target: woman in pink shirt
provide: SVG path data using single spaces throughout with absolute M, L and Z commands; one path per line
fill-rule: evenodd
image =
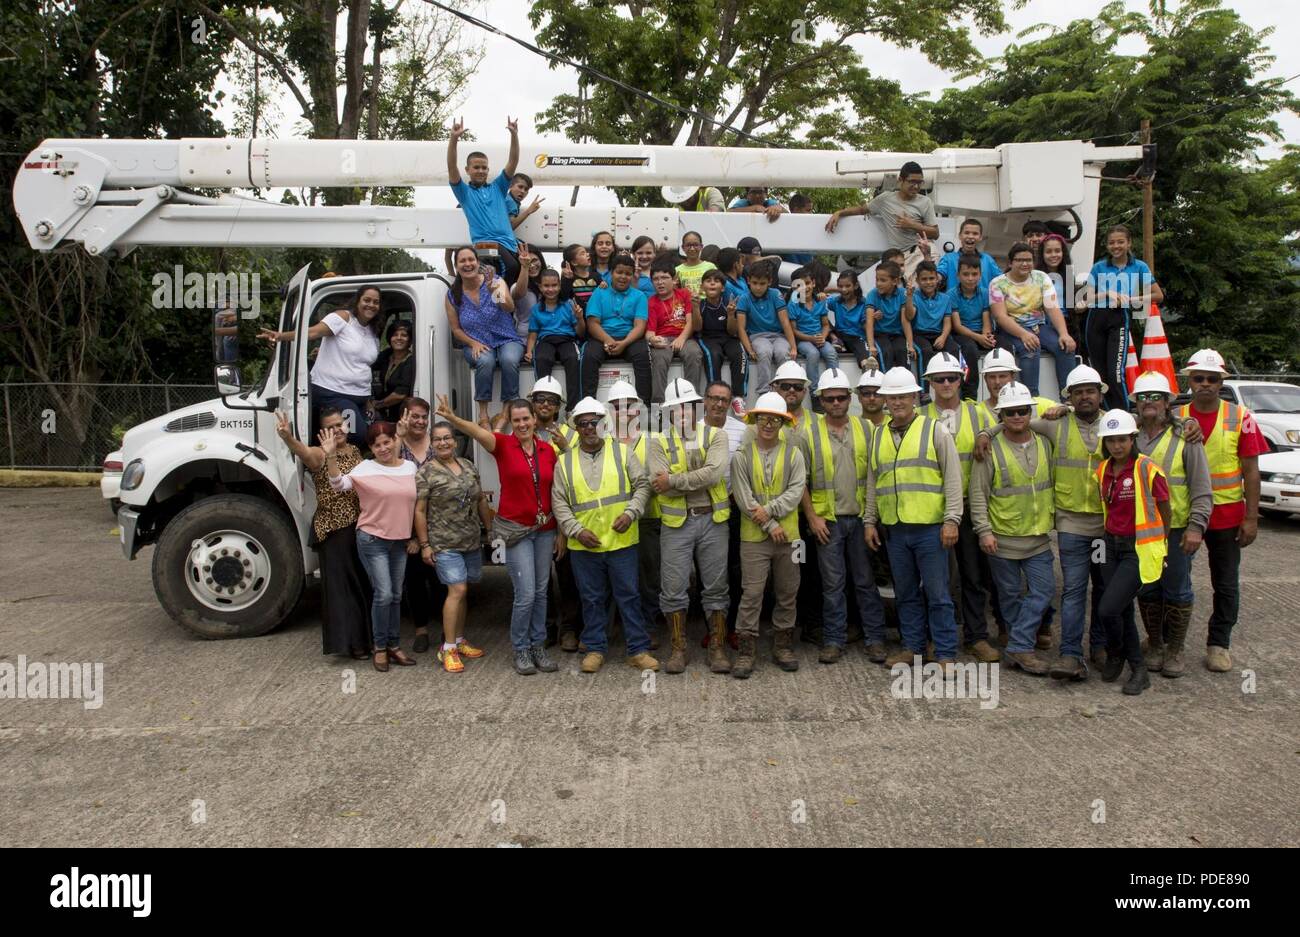
M 364 460 L 344 475 L 338 464 L 336 436 L 321 434 L 320 443 L 326 457 L 326 467 L 331 488 L 336 491 L 355 491 L 360 505 L 356 534 L 357 551 L 373 586 L 371 610 L 374 648 L 373 662 L 377 671 L 388 672 L 390 661 L 403 666 L 417 663 L 400 649 L 400 606 L 406 563 L 406 546 L 411 537 L 416 497 L 416 470 L 413 462 L 403 458 L 395 426 L 389 422 L 376 422 L 369 427 L 365 438 L 375 458 Z

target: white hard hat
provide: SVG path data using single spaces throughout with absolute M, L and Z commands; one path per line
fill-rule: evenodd
M 565 398 L 561 385 L 555 378 L 548 376 L 535 381 L 529 397 L 541 393 L 546 393 L 553 394 L 559 397 L 563 403 Z
M 1133 390 L 1134 395 L 1145 392 L 1157 392 L 1173 396 L 1168 380 L 1164 374 L 1154 371 L 1150 371 L 1141 373 L 1137 378 Z
M 1076 386 L 1092 384 L 1098 385 L 1103 394 L 1109 391 L 1108 385 L 1102 379 L 1098 371 L 1087 365 L 1080 365 L 1069 371 L 1064 388 L 1067 391 Z
M 664 406 L 674 406 L 694 402 L 698 402 L 702 400 L 691 382 L 682 378 L 678 378 L 668 382 L 665 392 Z
M 878 393 L 883 396 L 919 393 L 921 389 L 911 371 L 907 368 L 899 366 L 889 369 L 885 374 Z
M 870 369 L 863 371 L 857 383 L 859 389 L 866 387 L 880 387 L 884 377 L 883 373 L 876 369 Z
M 1103 415 L 1098 433 L 1098 437 L 1137 435 L 1138 429 L 1135 420 L 1132 414 L 1125 410 L 1119 409 L 1112 409 Z
M 601 417 L 607 417 L 606 407 L 594 397 L 586 397 L 577 403 L 569 415 L 574 418 L 584 415 L 597 415 Z
M 998 410 L 1023 406 L 1035 408 L 1035 401 L 1034 396 L 1026 385 L 1013 381 L 1003 386 L 999 393 L 996 405 Z
M 939 352 L 931 357 L 924 372 L 924 377 L 928 378 L 937 374 L 946 374 L 950 373 L 961 374 L 963 370 L 959 359 L 947 352 Z
M 757 399 L 755 405 L 746 412 L 745 422 L 753 424 L 757 416 L 765 414 L 782 416 L 787 422 L 792 422 L 793 418 L 787 410 L 787 402 L 779 393 L 770 391 L 760 395 Z
M 632 384 L 624 380 L 617 380 L 610 388 L 606 399 L 611 402 L 617 400 L 639 400 L 640 398 Z
M 805 370 L 795 360 L 788 360 L 779 366 L 771 382 L 774 383 L 780 381 L 801 381 L 805 383 L 810 383 Z
M 1227 374 L 1224 359 L 1218 352 L 1212 349 L 1203 349 L 1196 352 L 1188 361 L 1183 373 L 1196 371 Z
M 851 390 L 851 386 L 847 377 L 843 371 L 837 368 L 831 368 L 822 372 L 819 378 L 816 391 L 819 395 L 827 389 L 836 389 Z
M 1015 360 L 1014 356 L 1007 349 L 996 347 L 983 357 L 981 364 L 981 373 L 1019 373 L 1020 369 Z
M 664 200 L 670 204 L 679 204 L 684 202 L 691 198 L 698 190 L 699 186 L 681 185 L 666 185 L 661 188 L 661 193 Z

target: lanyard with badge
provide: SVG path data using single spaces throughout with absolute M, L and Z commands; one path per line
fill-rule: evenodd
M 534 438 L 534 453 L 531 458 L 521 444 L 520 449 L 530 470 L 535 494 L 536 514 L 536 521 L 538 526 L 544 525 L 547 521 L 547 514 L 542 508 L 542 501 L 540 484 L 538 442 Z

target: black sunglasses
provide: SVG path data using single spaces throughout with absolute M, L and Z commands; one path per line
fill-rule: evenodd
M 1013 416 L 1017 417 L 1028 416 L 1031 411 L 1029 407 L 1020 407 L 1014 408 L 1003 409 L 1001 412 L 1003 416 Z
M 595 427 L 599 425 L 601 419 L 589 419 L 587 420 L 580 420 L 575 422 L 576 426 L 581 429 L 586 429 Z
M 1214 375 L 1190 375 L 1190 383 L 1199 383 L 1216 384 L 1221 383 L 1222 379 L 1220 376 Z
M 950 375 L 936 375 L 930 378 L 931 383 L 937 383 L 946 384 L 961 382 L 961 376 L 949 374 Z
M 777 389 L 783 392 L 794 392 L 804 389 L 805 384 L 793 382 L 782 382 L 775 385 Z
M 848 401 L 850 398 L 848 394 L 843 394 L 831 395 L 821 394 L 821 400 L 825 403 L 842 403 Z

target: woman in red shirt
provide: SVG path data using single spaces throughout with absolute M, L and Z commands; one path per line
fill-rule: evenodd
M 1131 674 L 1122 691 L 1127 695 L 1138 695 L 1150 685 L 1132 606 L 1143 584 L 1160 580 L 1166 553 L 1170 513 L 1168 483 L 1154 461 L 1138 452 L 1136 444 L 1138 429 L 1131 413 L 1115 408 L 1102 417 L 1099 435 L 1108 456 L 1095 473 L 1101 493 L 1105 526 L 1103 578 L 1104 588 L 1098 610 L 1107 635 L 1107 660 L 1102 671 L 1103 682 L 1117 681 L 1127 659 Z
M 556 671 L 559 666 L 550 660 L 545 649 L 547 596 L 552 556 L 558 559 L 564 555 L 565 541 L 556 537 L 556 523 L 551 511 L 551 487 L 556 461 L 555 449 L 535 437 L 536 417 L 532 403 L 525 399 L 511 399 L 506 408 L 512 430 L 510 434 L 496 433 L 461 418 L 452 411 L 445 395 L 439 395 L 436 413 L 478 443 L 495 458 L 500 482 L 499 504 L 492 531 L 492 540 L 506 545 L 506 564 L 515 590 L 510 627 L 516 672 L 522 675 Z

